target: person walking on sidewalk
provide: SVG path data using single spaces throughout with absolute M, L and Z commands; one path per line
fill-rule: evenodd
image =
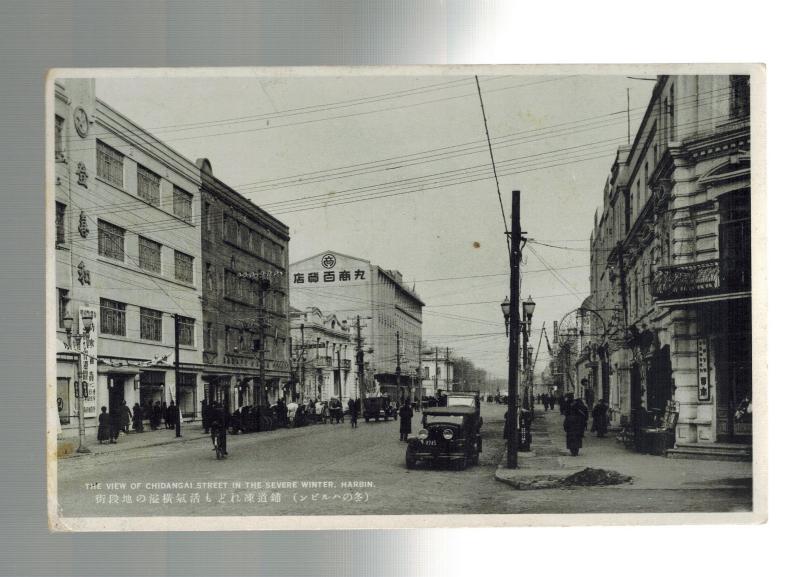
M 566 444 L 572 456 L 578 456 L 582 443 L 583 436 L 585 429 L 584 421 L 582 416 L 573 404 L 567 408 L 563 426 L 566 433 Z
M 599 403 L 594 408 L 592 412 L 592 421 L 593 419 L 592 431 L 596 432 L 598 438 L 603 438 L 606 434 L 608 430 L 608 406 L 605 399 L 601 399 Z
M 110 416 L 107 412 L 107 408 L 102 405 L 100 414 L 98 420 L 97 440 L 101 444 L 105 441 L 110 441 L 111 436 L 110 431 Z
M 581 397 L 576 399 L 572 400 L 572 405 L 577 412 L 581 418 L 583 422 L 583 428 L 585 432 L 588 427 L 589 414 L 589 410 Z
M 413 415 L 413 410 L 410 405 L 409 399 L 405 399 L 403 406 L 399 409 L 400 427 L 400 441 L 407 441 L 411 430 L 411 423 Z
M 123 432 L 128 435 L 132 417 L 131 411 L 126 402 L 123 398 L 120 410 L 120 427 Z
M 350 418 L 351 424 L 351 428 L 357 428 L 358 412 L 358 406 L 356 402 L 351 398 L 348 402 L 348 407 Z
M 139 403 L 135 403 L 133 410 L 133 428 L 135 432 L 140 433 L 144 432 L 143 417 L 144 417 L 142 408 Z

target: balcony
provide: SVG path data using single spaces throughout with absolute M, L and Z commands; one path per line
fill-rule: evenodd
M 346 370 L 351 370 L 352 364 L 352 363 L 351 359 L 341 359 L 340 364 L 341 362 L 340 368 Z
M 324 368 L 332 366 L 332 357 L 328 356 L 321 356 L 313 359 L 313 364 L 314 368 Z
M 659 300 L 699 297 L 745 291 L 750 290 L 750 269 L 749 262 L 741 259 L 724 259 L 721 266 L 719 259 L 678 265 L 660 267 L 653 275 L 652 292 L 654 299 Z

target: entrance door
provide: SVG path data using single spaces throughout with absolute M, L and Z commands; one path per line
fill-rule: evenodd
M 671 388 L 672 382 L 672 374 L 671 367 L 670 350 L 669 346 L 664 346 L 654 354 L 647 372 L 647 409 L 661 411 L 662 416 L 668 402 L 671 400 L 672 394 Z
M 108 408 L 110 415 L 121 411 L 122 404 L 125 399 L 124 393 L 125 381 L 124 377 L 118 376 L 108 376 L 108 388 L 109 406 Z

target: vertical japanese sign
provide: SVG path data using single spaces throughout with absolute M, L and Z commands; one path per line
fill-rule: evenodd
M 697 338 L 697 355 L 698 401 L 710 401 L 710 381 L 708 355 L 708 340 L 704 337 Z
M 86 336 L 81 340 L 81 351 L 78 379 L 81 383 L 81 391 L 84 396 L 84 417 L 96 417 L 97 409 L 97 348 L 98 314 L 97 310 L 86 306 L 81 306 L 79 317 L 81 334 Z M 90 316 L 91 320 L 87 334 L 84 316 Z

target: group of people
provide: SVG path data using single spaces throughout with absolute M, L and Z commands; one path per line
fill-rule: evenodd
M 582 445 L 582 440 L 587 429 L 590 410 L 581 398 L 576 399 L 571 392 L 560 398 L 559 404 L 564 418 L 563 427 L 566 434 L 566 441 L 567 447 L 573 456 L 577 456 Z M 593 408 L 591 412 L 592 418 L 592 432 L 596 432 L 598 438 L 604 437 L 608 430 L 609 417 L 608 412 L 609 408 L 606 400 L 602 399 Z
M 144 423 L 149 421 L 150 429 L 154 431 L 161 427 L 162 419 L 166 429 L 174 429 L 180 418 L 180 414 L 178 408 L 172 400 L 169 405 L 157 401 L 149 401 L 143 404 L 135 403 L 132 411 L 124 399 L 119 404 L 112 404 L 110 410 L 105 406 L 101 407 L 101 412 L 98 418 L 97 440 L 101 443 L 107 442 L 111 444 L 116 444 L 121 433 L 129 434 L 132 426 L 134 432 L 140 433 L 144 432 Z
M 550 410 L 554 410 L 556 402 L 556 397 L 552 394 L 546 393 L 548 394 L 540 394 L 536 396 L 536 400 L 539 404 L 543 405 L 544 411 Z

